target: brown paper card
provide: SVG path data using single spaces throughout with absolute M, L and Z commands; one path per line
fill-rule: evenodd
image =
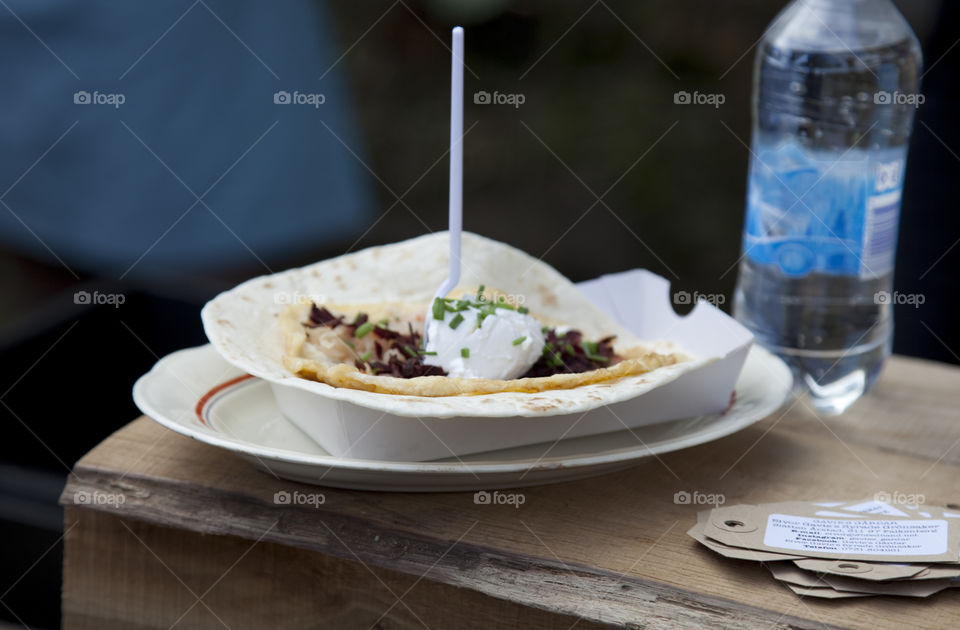
M 844 560 L 833 560 L 813 558 L 805 558 L 793 561 L 797 566 L 805 570 L 872 581 L 900 580 L 913 578 L 925 570 L 930 565 L 920 564 L 897 564 Z M 948 577 L 943 574 L 935 577 Z
M 793 561 L 798 566 L 807 570 L 874 581 L 901 580 L 923 580 L 956 578 L 960 577 L 960 565 L 944 564 L 929 565 L 917 564 L 876 563 L 872 562 L 840 560 L 830 560 L 811 558 L 806 558 Z
M 935 579 L 942 579 L 949 578 L 956 581 L 960 579 L 960 568 L 951 565 L 941 564 L 931 566 L 909 579 L 912 580 Z
M 838 591 L 828 587 L 823 588 L 809 587 L 803 587 L 784 582 L 781 582 L 795 593 L 801 596 L 828 599 L 844 599 L 870 597 L 869 594 Z
M 840 591 L 913 597 L 927 597 L 951 586 L 952 580 L 948 579 L 933 580 L 872 582 L 854 578 L 823 574 L 823 581 L 833 588 Z
M 902 581 L 870 582 L 851 577 L 846 577 L 815 573 L 801 569 L 789 562 L 769 563 L 767 567 L 777 580 L 798 586 L 815 588 L 828 586 L 838 591 L 870 594 L 918 597 L 926 597 L 951 586 L 952 579 L 921 581 Z
M 809 557 L 888 562 L 956 562 L 960 556 L 960 522 L 943 519 L 878 517 L 846 519 L 794 514 L 766 506 L 739 505 L 714 509 L 704 527 L 704 536 L 730 546 Z
M 698 522 L 689 530 L 687 534 L 714 552 L 729 558 L 766 562 L 764 561 L 795 560 L 798 556 L 737 548 L 726 545 L 706 538 L 703 534 L 703 528 L 709 517 L 709 511 L 698 512 Z
M 830 587 L 818 574 L 801 569 L 791 562 L 768 563 L 766 566 L 777 580 L 798 586 L 819 588 Z

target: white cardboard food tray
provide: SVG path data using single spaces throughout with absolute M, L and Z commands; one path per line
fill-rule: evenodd
M 576 286 L 601 309 L 643 340 L 669 340 L 678 343 L 684 351 L 711 361 L 655 389 L 631 399 L 598 407 L 585 413 L 531 417 L 482 418 L 472 417 L 439 418 L 399 416 L 322 396 L 297 388 L 271 382 L 271 387 L 283 415 L 334 456 L 400 461 L 425 461 L 538 443 L 551 443 L 566 438 L 605 433 L 699 415 L 723 412 L 730 405 L 733 389 L 753 341 L 752 334 L 726 314 L 703 300 L 685 317 L 678 316 L 671 307 L 670 282 L 644 269 L 603 276 Z

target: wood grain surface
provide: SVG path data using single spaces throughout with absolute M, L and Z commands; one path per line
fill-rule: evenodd
M 727 504 L 870 497 L 878 492 L 922 494 L 931 505 L 960 505 L 960 368 L 895 357 L 874 392 L 839 418 L 821 419 L 800 401 L 750 428 L 716 442 L 644 461 L 632 469 L 582 481 L 515 490 L 525 495 L 523 506 L 474 504 L 472 493 L 425 494 L 360 492 L 308 486 L 273 478 L 230 454 L 173 433 L 142 417 L 119 431 L 78 462 L 61 499 L 67 507 L 64 598 L 64 628 L 167 627 L 212 583 L 217 585 L 175 627 L 266 627 L 365 628 L 574 627 L 581 628 L 943 628 L 960 627 L 960 588 L 923 599 L 882 597 L 838 602 L 798 597 L 774 581 L 760 564 L 725 559 L 699 546 L 685 534 L 702 506 L 675 504 L 674 494 L 681 491 L 723 495 Z M 322 506 L 275 505 L 274 492 L 323 493 Z M 122 502 L 92 504 L 77 499 L 95 491 L 124 497 Z

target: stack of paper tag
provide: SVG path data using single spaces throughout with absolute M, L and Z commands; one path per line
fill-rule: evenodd
M 708 548 L 726 557 L 762 562 L 780 582 L 799 595 L 832 599 L 855 598 L 879 595 L 926 597 L 947 588 L 960 587 L 960 511 L 925 505 L 895 505 L 875 498 L 851 503 L 839 501 L 798 502 L 720 507 L 698 514 L 698 523 L 687 533 Z

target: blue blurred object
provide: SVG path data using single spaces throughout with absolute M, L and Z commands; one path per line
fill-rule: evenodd
M 50 263 L 56 257 L 83 271 L 134 278 L 254 265 L 261 259 L 280 259 L 336 245 L 356 237 L 371 220 L 373 201 L 367 175 L 354 153 L 361 156 L 346 85 L 338 73 L 339 49 L 331 39 L 326 7 L 312 0 L 264 3 L 247 0 L 217 0 L 135 3 L 118 0 L 8 0 L 0 14 L 0 77 L 5 93 L 0 108 L 0 201 L 0 241 L 25 254 Z

